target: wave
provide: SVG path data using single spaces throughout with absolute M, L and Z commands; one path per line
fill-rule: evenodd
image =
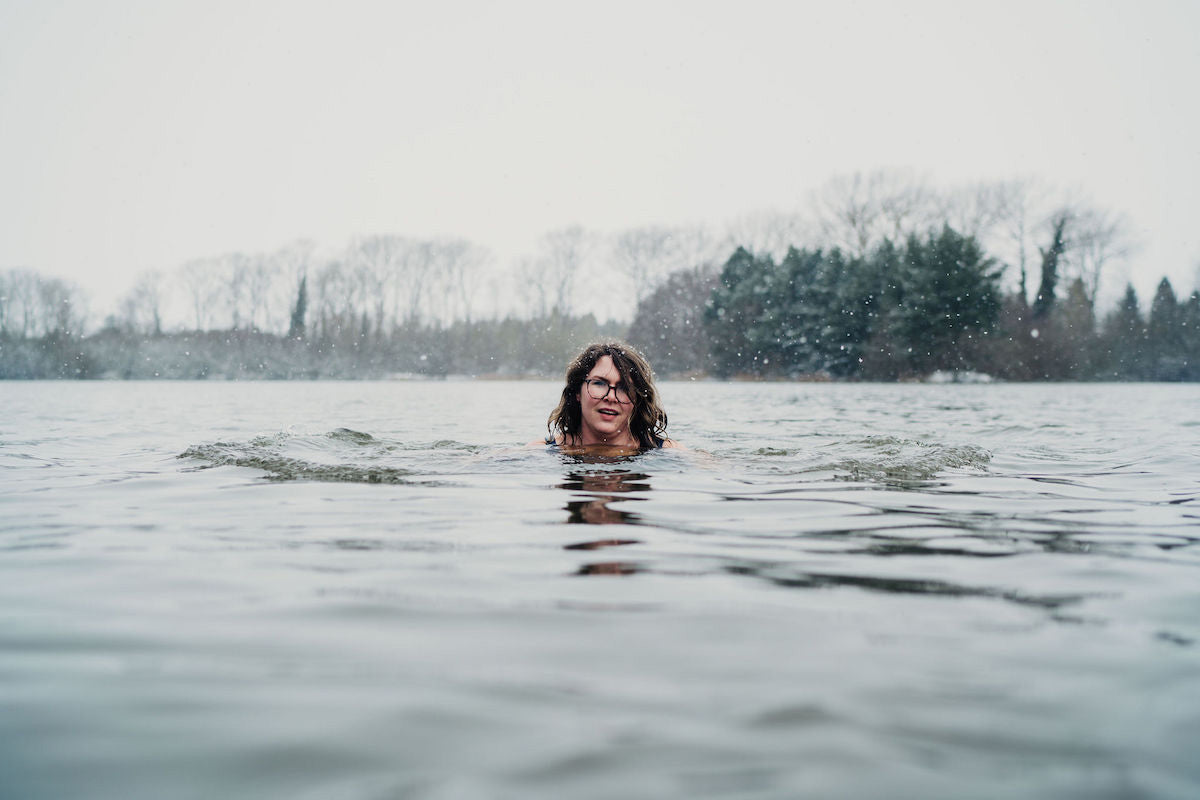
M 889 436 L 871 436 L 848 444 L 867 450 L 863 455 L 842 459 L 834 464 L 834 469 L 840 472 L 845 471 L 850 478 L 887 481 L 900 480 L 929 480 L 950 469 L 985 469 L 993 455 L 985 448 L 968 444 L 951 445 Z
M 776 446 L 763 446 L 753 449 L 728 452 L 727 456 L 759 463 L 760 470 L 790 475 L 807 474 L 815 478 L 896 483 L 928 481 L 952 469 L 985 470 L 992 459 L 992 453 L 987 449 L 973 444 L 950 444 L 884 435 L 850 439 L 842 438 L 816 445 L 784 447 Z
M 245 467 L 265 471 L 267 480 L 286 481 L 311 481 L 430 485 L 438 472 L 430 462 L 434 457 L 473 455 L 480 448 L 449 440 L 439 440 L 432 443 L 406 443 L 377 438 L 371 434 L 344 428 L 317 435 L 284 432 L 256 437 L 246 442 L 217 442 L 190 446 L 177 457 L 201 462 L 193 468 L 199 470 L 225 466 Z
M 197 462 L 189 469 L 201 470 L 229 466 L 263 470 L 266 479 L 276 481 L 313 481 L 431 485 L 440 478 L 478 471 L 485 464 L 500 471 L 525 470 L 548 454 L 539 449 L 503 448 L 474 445 L 448 439 L 427 442 L 406 442 L 382 438 L 344 427 L 319 434 L 280 432 L 243 441 L 203 443 L 190 446 L 177 457 Z M 841 439 L 815 447 L 760 447 L 750 450 L 719 450 L 703 458 L 686 458 L 673 451 L 656 451 L 618 458 L 584 457 L 554 454 L 556 463 L 597 472 L 627 470 L 632 462 L 653 465 L 655 472 L 686 472 L 697 466 L 736 465 L 754 471 L 810 476 L 815 479 L 900 483 L 928 481 L 952 469 L 985 470 L 993 455 L 985 448 L 968 444 L 948 444 L 889 436 L 871 436 L 855 439 Z

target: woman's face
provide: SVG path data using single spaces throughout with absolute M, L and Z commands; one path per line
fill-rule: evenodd
M 628 446 L 638 444 L 628 428 L 634 407 L 633 402 L 620 402 L 632 398 L 632 391 L 624 383 L 610 356 L 600 357 L 585 377 L 578 396 L 582 412 L 582 420 L 580 434 L 582 444 L 606 444 Z M 589 381 L 603 381 L 610 386 L 615 386 L 617 390 L 609 389 L 606 395 L 599 399 L 594 398 L 592 394 L 600 394 L 608 387 L 589 387 Z

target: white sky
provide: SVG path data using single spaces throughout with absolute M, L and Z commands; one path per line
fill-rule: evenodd
M 650 223 L 723 222 L 760 209 L 795 210 L 830 176 L 887 167 L 909 167 L 941 183 L 1036 176 L 1131 217 L 1143 245 L 1129 272 L 1145 301 L 1160 276 L 1169 275 L 1179 293 L 1192 288 L 1200 255 L 1200 10 L 1198 2 L 607 2 L 217 2 L 0 0 L 0 269 L 20 267 L 75 280 L 103 306 L 124 291 L 142 269 L 174 269 L 188 259 L 233 251 L 270 251 L 300 237 L 339 247 L 355 234 L 460 235 L 490 246 L 504 258 L 526 251 L 543 232 L 572 223 L 606 231 Z

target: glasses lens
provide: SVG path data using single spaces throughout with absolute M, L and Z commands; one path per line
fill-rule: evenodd
M 601 400 L 608 396 L 609 392 L 612 392 L 617 402 L 622 403 L 630 403 L 629 395 L 623 389 L 612 386 L 603 380 L 598 379 L 586 380 L 586 384 L 589 394 L 594 400 Z

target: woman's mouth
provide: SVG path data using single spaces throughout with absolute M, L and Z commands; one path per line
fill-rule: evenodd
M 614 418 L 618 416 L 618 412 L 614 410 L 610 409 L 599 409 L 598 413 L 602 415 Z

